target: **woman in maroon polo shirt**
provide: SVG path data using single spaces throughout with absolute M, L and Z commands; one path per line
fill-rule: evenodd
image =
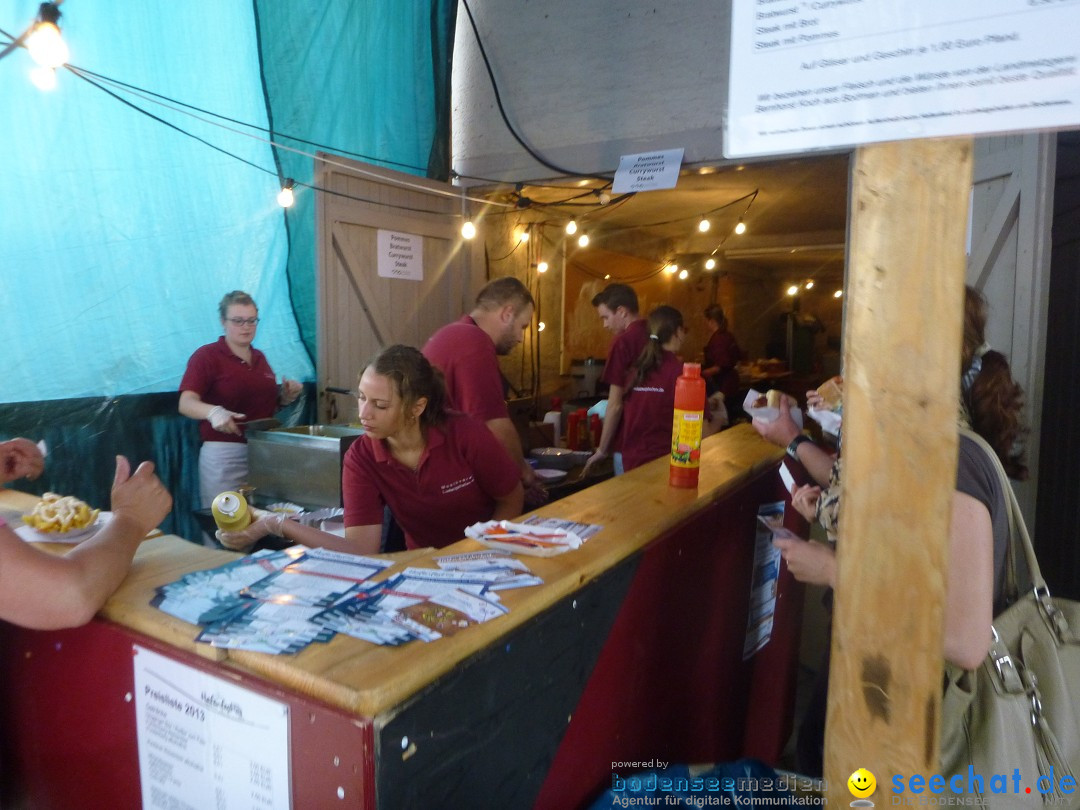
M 509 519 L 519 516 L 524 501 L 519 468 L 484 423 L 446 408 L 446 391 L 441 376 L 416 348 L 397 344 L 384 350 L 362 371 L 358 387 L 359 416 L 366 433 L 351 445 L 344 458 L 342 482 L 345 530 L 344 539 L 275 515 L 262 517 L 243 532 L 219 534 L 219 538 L 228 548 L 243 549 L 269 533 L 309 546 L 319 546 L 352 553 L 378 553 L 380 545 L 384 505 L 388 506 L 404 531 L 408 548 L 445 546 L 464 538 L 464 528 L 479 521 Z
M 263 353 L 252 346 L 259 320 L 257 307 L 251 296 L 242 291 L 232 291 L 224 296 L 219 305 L 219 313 L 224 333 L 216 342 L 202 346 L 191 357 L 180 385 L 179 413 L 199 421 L 202 444 L 199 461 L 200 499 L 202 508 L 209 508 L 214 498 L 222 491 L 234 489 L 248 478 L 247 447 L 243 432 L 243 422 L 271 417 L 279 408 L 292 402 L 301 392 L 301 383 L 286 379 L 279 388 L 274 373 Z
M 677 309 L 665 305 L 655 309 L 648 317 L 649 340 L 632 367 L 624 398 L 622 448 L 624 469 L 628 471 L 651 460 L 670 454 L 676 382 L 682 372 L 683 362 L 676 354 L 681 347 L 686 334 L 681 313 Z M 708 417 L 703 424 L 703 435 L 711 435 L 715 430 Z

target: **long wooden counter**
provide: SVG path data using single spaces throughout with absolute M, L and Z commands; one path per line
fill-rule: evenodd
M 276 688 L 370 722 L 375 772 L 400 719 L 414 707 L 424 707 L 448 684 L 456 684 L 448 699 L 456 702 L 475 690 L 461 680 L 490 667 L 510 666 L 493 654 L 528 649 L 533 659 L 577 636 L 584 653 L 569 666 L 577 685 L 564 691 L 571 715 L 582 712 L 590 677 L 603 672 L 613 633 L 622 632 L 626 638 L 614 647 L 626 647 L 636 630 L 619 630 L 620 614 L 641 590 L 641 603 L 632 622 L 676 623 L 672 611 L 707 611 L 712 627 L 724 618 L 710 602 L 722 603 L 732 586 L 716 580 L 730 565 L 720 562 L 707 585 L 693 580 L 701 559 L 718 555 L 730 544 L 739 600 L 745 601 L 750 584 L 754 518 L 758 503 L 785 497 L 774 468 L 782 452 L 761 440 L 749 426 L 739 426 L 704 441 L 698 490 L 668 488 L 666 459 L 655 462 L 544 507 L 536 512 L 605 527 L 579 550 L 551 558 L 523 557 L 544 585 L 501 593 L 509 614 L 434 643 L 413 642 L 402 647 L 380 647 L 341 635 L 291 656 L 220 650 L 193 641 L 199 629 L 149 606 L 156 588 L 192 571 L 214 567 L 237 557 L 233 552 L 210 550 L 169 535 L 144 542 L 129 576 L 101 613 L 100 619 L 159 642 L 179 654 L 198 656 L 208 666 L 262 679 Z M 689 617 L 683 626 L 666 627 L 677 653 L 656 648 L 648 654 L 686 663 L 712 643 L 708 638 L 680 638 L 680 633 L 700 634 L 704 625 Z M 393 756 L 395 780 L 376 775 L 361 793 L 398 807 L 402 788 L 396 784 L 409 757 Z M 775 757 L 775 739 L 764 746 L 738 740 L 710 741 L 703 749 L 686 748 L 686 755 L 744 753 Z M 553 772 L 514 794 L 531 796 L 539 805 L 560 806 L 567 796 Z M 537 679 L 536 686 L 559 671 L 559 662 L 531 659 L 494 678 L 499 685 L 508 677 Z M 475 541 L 464 540 L 449 550 L 414 552 L 403 565 L 427 565 L 433 555 L 481 548 Z M 746 608 L 742 605 L 723 635 L 729 648 L 745 636 Z M 785 649 L 777 660 L 793 677 L 796 633 L 783 631 Z M 791 713 L 788 695 L 771 695 L 782 717 L 775 735 L 786 735 Z M 739 674 L 743 700 L 760 699 L 751 672 Z M 612 719 L 589 721 L 577 748 L 597 747 L 588 738 Z M 552 769 L 560 762 L 559 739 L 553 739 L 545 760 Z M 537 642 L 554 620 L 562 628 L 553 639 Z M 0 505 L 18 506 L 22 495 L 5 491 Z M 531 694 L 525 682 L 511 689 L 516 701 Z M 566 732 L 562 745 L 573 735 L 569 716 L 558 720 Z M 680 750 L 653 750 L 651 756 L 669 758 L 682 754 Z M 753 733 L 743 726 L 747 707 L 743 706 L 738 731 L 751 739 Z M 694 674 L 695 683 L 707 683 L 718 672 Z M 577 777 L 579 794 L 595 776 Z M 656 630 L 643 627 L 640 639 L 653 639 Z M 571 616 L 581 626 L 575 630 L 559 617 Z M 672 595 L 665 589 L 684 586 L 685 594 Z M 681 561 L 692 565 L 689 572 L 674 569 Z M 736 661 L 715 663 L 720 668 L 741 665 Z M 695 538 L 689 551 L 676 544 Z M 794 584 L 783 575 L 781 589 Z M 704 701 L 724 700 L 723 694 Z

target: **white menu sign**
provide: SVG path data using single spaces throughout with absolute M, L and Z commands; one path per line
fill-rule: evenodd
M 379 229 L 377 233 L 377 272 L 380 277 L 394 278 L 418 281 L 423 281 L 423 237 L 419 235 L 395 232 Z
M 1074 126 L 1080 123 L 1080 0 L 914 0 L 886 3 L 875 0 L 733 0 L 729 104 L 724 153 L 728 157 L 774 154 L 892 140 Z
M 133 645 L 136 719 L 142 801 L 145 809 L 156 808 L 235 810 L 287 810 L 291 807 L 288 706 L 158 654 L 146 648 Z
M 677 183 L 685 149 L 679 148 L 670 150 L 661 150 L 656 152 L 625 155 L 621 156 L 618 168 L 613 179 L 612 191 L 617 194 L 662 189 L 674 188 Z

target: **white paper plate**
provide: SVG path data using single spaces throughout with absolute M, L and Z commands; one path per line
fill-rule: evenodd
M 551 483 L 563 480 L 567 477 L 568 472 L 564 470 L 558 469 L 539 468 L 534 471 L 538 479 L 544 482 Z
M 46 542 L 70 544 L 76 544 L 90 537 L 106 524 L 112 512 L 104 511 L 99 513 L 95 521 L 86 527 L 65 532 L 41 532 L 24 523 L 20 525 L 14 525 L 15 532 L 27 542 Z

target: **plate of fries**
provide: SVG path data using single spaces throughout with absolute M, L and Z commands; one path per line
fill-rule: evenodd
M 75 542 L 91 535 L 104 524 L 108 514 L 92 508 L 85 502 L 73 496 L 63 496 L 47 491 L 29 514 L 23 515 L 22 520 L 35 536 L 33 540 L 66 543 Z

